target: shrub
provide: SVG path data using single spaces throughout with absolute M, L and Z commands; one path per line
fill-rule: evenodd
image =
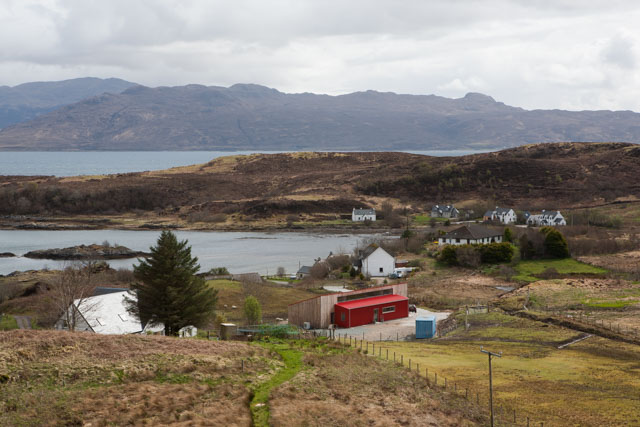
M 545 231 L 544 250 L 545 256 L 556 258 L 567 258 L 570 256 L 569 251 L 568 244 L 562 233 L 552 228 L 547 231 L 545 226 L 544 233 Z
M 480 246 L 481 259 L 483 263 L 497 263 L 510 262 L 513 255 L 513 251 L 512 247 L 510 243 L 502 242 L 504 243 L 492 243 Z
M 458 264 L 462 266 L 475 268 L 479 266 L 482 261 L 480 252 L 477 247 L 470 245 L 464 245 L 456 248 L 456 256 Z
M 439 257 L 439 261 L 451 266 L 458 264 L 457 256 L 457 252 L 455 247 L 451 245 L 446 245 L 441 251 Z
M 251 295 L 245 298 L 244 307 L 244 313 L 247 320 L 248 324 L 252 325 L 261 323 L 262 317 L 261 311 L 261 307 L 256 297 Z
M 504 231 L 504 241 L 507 242 L 512 242 L 513 240 L 513 234 L 510 228 L 506 227 Z
M 215 268 L 211 268 L 208 273 L 211 275 L 228 275 L 230 274 L 227 268 L 225 267 L 213 267 Z

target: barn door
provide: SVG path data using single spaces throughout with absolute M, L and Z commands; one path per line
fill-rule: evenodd
M 378 322 L 379 317 L 378 314 L 378 308 L 375 308 L 373 311 L 373 321 L 374 323 Z

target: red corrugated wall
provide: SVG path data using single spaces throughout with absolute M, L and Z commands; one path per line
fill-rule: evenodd
M 398 302 L 378 304 L 364 307 L 356 308 L 350 310 L 335 304 L 335 310 L 334 323 L 340 327 L 346 328 L 369 324 L 373 323 L 374 309 L 377 308 L 379 315 L 379 321 L 385 321 L 408 317 L 408 300 L 398 301 Z M 393 313 L 382 313 L 382 308 L 391 306 L 397 307 Z M 345 320 L 341 321 L 343 312 L 345 315 Z

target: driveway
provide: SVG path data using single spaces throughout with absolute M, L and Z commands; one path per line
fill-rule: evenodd
M 448 312 L 433 312 L 423 309 L 418 308 L 416 313 L 409 313 L 409 317 L 373 324 L 366 325 L 350 328 L 340 328 L 335 331 L 336 336 L 344 337 L 344 335 L 360 339 L 364 338 L 366 340 L 373 341 L 384 340 L 382 341 L 395 340 L 409 340 L 415 338 L 415 321 L 416 317 L 434 316 L 437 322 L 445 319 L 451 314 Z

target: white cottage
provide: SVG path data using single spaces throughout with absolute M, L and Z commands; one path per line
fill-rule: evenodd
M 455 245 L 478 244 L 501 243 L 503 236 L 501 231 L 491 229 L 491 228 L 475 225 L 467 225 L 455 229 L 444 235 L 439 238 L 439 245 Z
M 375 209 L 364 209 L 360 208 L 360 209 L 353 208 L 352 215 L 352 222 L 360 222 L 368 220 L 372 221 L 376 221 L 376 213 Z
M 490 210 L 486 212 L 483 217 L 483 220 L 488 221 L 499 221 L 503 224 L 515 224 L 517 220 L 517 216 L 514 210 L 509 208 L 504 208 L 496 207 L 495 210 Z
M 358 267 L 363 275 L 373 277 L 385 277 L 394 272 L 395 264 L 395 258 L 389 254 L 382 248 L 374 244 L 373 244 L 358 253 Z
M 534 226 L 566 226 L 566 220 L 559 211 L 547 211 L 543 210 L 540 214 L 529 215 L 527 219 L 527 224 Z

